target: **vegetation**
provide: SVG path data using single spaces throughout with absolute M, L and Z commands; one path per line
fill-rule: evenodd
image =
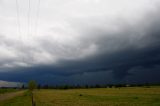
M 45 89 L 35 90 L 33 91 L 34 95 L 34 99 L 36 103 L 36 106 L 160 106 L 160 86 L 151 86 L 149 87 L 130 87 L 110 88 L 106 88 L 78 89 L 69 89 L 65 90 L 51 89 Z M 1 103 L 0 101 L 0 106 L 30 106 L 32 105 L 30 95 L 26 94 L 24 96 L 18 97 L 17 97 L 14 99 L 3 102 Z
M 1 87 L 0 91 L 0 95 L 1 94 L 12 92 L 19 91 L 16 89 L 8 88 L 4 88 L 2 89 Z
M 160 88 L 155 87 L 147 88 L 141 87 L 143 88 L 137 87 L 127 87 L 125 88 L 105 88 L 87 89 L 78 89 L 60 90 L 39 90 L 34 92 L 35 98 L 35 99 L 37 106 L 80 106 L 159 106 L 160 104 Z
M 32 106 L 31 103 L 31 99 L 29 93 L 30 92 L 24 92 L 26 93 L 22 96 L 16 97 L 13 99 L 2 101 L 0 101 L 0 106 Z
M 33 80 L 32 80 L 28 83 L 28 87 L 30 91 L 32 91 L 37 88 L 37 85 L 35 81 Z
M 36 104 L 34 100 L 34 95 L 33 97 L 34 93 L 33 95 L 33 90 L 37 88 L 37 86 L 36 81 L 32 80 L 31 80 L 28 85 L 28 86 L 30 93 L 32 104 L 32 106 L 35 106 Z
M 146 88 L 153 86 L 160 86 L 160 84 L 152 84 L 146 83 L 144 84 L 113 84 L 99 85 L 98 84 L 94 85 L 60 85 L 52 86 L 46 85 L 48 84 L 42 85 L 38 84 L 37 88 L 40 89 L 80 89 L 84 88 L 82 89 L 96 88 L 114 88 L 129 87 L 148 87 Z

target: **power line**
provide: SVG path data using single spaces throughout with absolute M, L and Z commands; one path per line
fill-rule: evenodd
M 40 8 L 41 0 L 38 0 L 37 11 L 35 23 L 35 35 L 37 35 L 38 27 L 39 18 Z
M 17 19 L 18 32 L 20 40 L 22 41 L 21 49 L 23 49 L 23 45 L 22 47 L 23 43 L 22 32 L 20 18 L 20 11 L 19 0 L 16 0 L 16 5 Z M 32 28 L 31 13 L 31 0 L 28 0 L 28 6 L 27 21 L 27 25 L 28 23 L 27 28 L 27 35 L 28 37 L 32 35 Z M 39 18 L 40 8 L 41 0 L 38 0 L 37 8 L 36 13 L 35 28 L 35 35 L 37 35 L 38 29 L 38 24 Z M 24 57 L 22 54 L 22 60 L 24 63 Z
M 21 28 L 20 20 L 19 7 L 18 0 L 16 0 L 16 6 L 17 18 L 18 31 L 18 34 L 21 40 L 21 30 L 20 26 Z
M 30 0 L 28 2 L 28 37 L 30 34 L 30 10 L 31 12 Z
M 23 40 L 21 30 L 20 16 L 20 10 L 19 12 L 20 8 L 19 10 L 20 7 L 18 1 L 19 0 L 16 0 L 16 6 L 17 20 L 18 32 L 19 38 L 22 44 L 21 43 L 20 47 L 23 52 L 22 48 L 23 50 Z M 22 60 L 24 63 L 24 56 L 22 54 Z

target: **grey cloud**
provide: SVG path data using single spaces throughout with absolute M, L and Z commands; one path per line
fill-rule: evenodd
M 77 82 L 83 83 L 87 80 L 89 84 L 95 82 L 97 83 L 104 82 L 102 83 L 108 82 L 104 79 L 108 79 L 112 83 L 123 81 L 125 82 L 127 78 L 132 82 L 133 78 L 135 81 L 140 81 L 140 77 L 141 78 L 145 79 L 141 82 L 151 80 L 151 77 L 145 77 L 145 71 L 147 76 L 151 73 L 149 70 L 157 70 L 160 68 L 154 66 L 160 65 L 160 27 L 159 14 L 160 9 L 158 7 L 156 10 L 149 12 L 142 16 L 138 22 L 133 20 L 130 20 L 134 22 L 129 22 L 122 18 L 113 19 L 114 22 L 108 22 L 106 17 L 93 17 L 93 19 L 89 18 L 72 18 L 73 21 L 70 21 L 69 25 L 70 30 L 74 30 L 73 33 L 69 33 L 64 29 L 56 30 L 59 32 L 66 32 L 65 42 L 61 42 L 61 38 L 60 40 L 50 37 L 52 35 L 48 35 L 37 38 L 32 42 L 31 40 L 31 45 L 35 40 L 36 44 L 32 46 L 23 45 L 23 48 L 18 48 L 19 43 L 13 41 L 2 37 L 1 45 L 11 46 L 17 50 L 16 54 L 18 52 L 23 53 L 18 55 L 20 58 L 24 58 L 25 61 L 18 60 L 18 62 L 23 62 L 29 65 L 29 67 L 27 67 L 1 68 L 5 71 L 0 72 L 0 79 L 5 80 L 10 80 L 19 81 L 20 79 L 23 81 L 27 81 L 31 79 L 35 79 L 42 82 L 51 82 L 56 83 L 56 81 L 59 83 L 75 83 Z M 35 63 L 39 60 L 43 60 L 47 62 L 45 64 L 41 62 L 37 64 Z M 95 78 L 96 74 L 98 76 L 104 76 L 101 79 Z M 159 76 L 159 71 L 153 71 L 156 73 L 151 76 L 156 76 L 157 72 Z M 2 61 L 1 64 L 5 63 L 9 63 L 10 60 L 6 61 Z M 154 80 L 160 81 L 160 80 L 157 76 Z M 74 36 L 69 34 L 77 34 Z M 134 68 L 136 67 L 143 67 L 141 68 Z M 109 25 L 113 25 L 110 28 Z M 51 30 L 55 30 L 53 27 Z M 82 81 L 81 79 L 86 79 Z M 90 80 L 94 80 L 93 82 Z M 134 79 L 138 78 L 137 80 Z M 143 69 L 143 71 L 140 70 Z

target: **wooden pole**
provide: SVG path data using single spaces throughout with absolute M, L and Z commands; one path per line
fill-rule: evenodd
M 32 106 L 36 106 L 36 105 L 33 98 L 33 92 L 31 92 L 32 104 Z

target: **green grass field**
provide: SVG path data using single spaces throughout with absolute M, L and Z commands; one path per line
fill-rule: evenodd
M 36 106 L 160 106 L 160 87 L 153 87 L 149 88 L 139 87 L 127 87 L 125 88 L 109 88 L 89 89 L 79 89 L 59 90 L 38 90 L 34 91 L 34 99 L 36 102 Z M 28 93 L 25 93 L 23 96 L 14 98 L 14 99 L 1 102 L 0 101 L 0 106 L 31 106 L 31 99 Z
M 10 92 L 14 92 L 18 90 L 16 89 L 0 89 L 0 94 L 9 93 Z
M 31 103 L 31 99 L 28 91 L 26 92 L 25 92 L 23 96 L 16 97 L 12 99 L 3 101 L 0 101 L 0 106 L 32 106 Z

